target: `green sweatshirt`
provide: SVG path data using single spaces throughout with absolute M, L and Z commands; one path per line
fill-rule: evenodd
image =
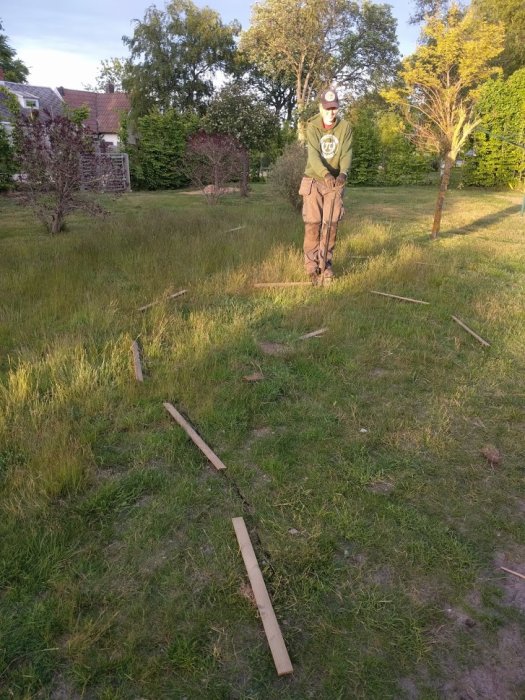
M 307 136 L 306 136 L 308 156 L 305 172 L 305 176 L 322 180 L 326 174 L 330 173 L 335 176 L 341 173 L 347 174 L 350 167 L 352 155 L 352 131 L 349 123 L 342 119 L 337 119 L 334 125 L 330 128 L 325 128 L 320 113 L 308 121 L 307 128 Z

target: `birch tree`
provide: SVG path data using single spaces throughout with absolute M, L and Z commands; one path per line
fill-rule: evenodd
M 459 153 L 480 121 L 474 113 L 480 86 L 488 79 L 500 73 L 502 69 L 492 65 L 492 61 L 501 53 L 504 39 L 504 30 L 502 24 L 490 24 L 475 18 L 472 12 L 463 13 L 456 4 L 442 19 L 436 16 L 429 17 L 422 31 L 424 43 L 420 44 L 415 53 L 404 60 L 400 74 L 401 86 L 384 92 L 386 99 L 399 107 L 404 117 L 412 128 L 412 140 L 423 151 L 438 154 L 442 162 L 442 171 L 431 234 L 431 238 L 436 238 L 440 229 L 444 201 L 452 169 Z

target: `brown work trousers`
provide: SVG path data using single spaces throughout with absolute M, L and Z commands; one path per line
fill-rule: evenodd
M 337 226 L 344 214 L 344 210 L 342 194 L 343 188 L 329 188 L 323 181 L 304 176 L 300 184 L 299 194 L 303 196 L 303 205 L 302 214 L 305 225 L 305 231 L 303 247 L 305 267 L 307 274 L 323 270 L 331 273 L 333 254 L 336 240 Z M 324 258 L 327 236 L 328 234 L 328 244 L 326 262 Z

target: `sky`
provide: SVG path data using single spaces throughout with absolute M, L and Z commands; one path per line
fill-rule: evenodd
M 126 56 L 129 52 L 122 42 L 122 35 L 132 36 L 133 31 L 133 19 L 143 19 L 146 8 L 153 4 L 160 8 L 165 7 L 165 0 L 90 0 L 80 3 L 76 0 L 12 0 L 0 8 L 0 19 L 9 44 L 30 70 L 28 84 L 53 87 L 61 86 L 72 89 L 83 89 L 85 85 L 93 85 L 103 59 Z M 408 24 L 408 17 L 412 10 L 411 4 L 405 0 L 390 0 L 394 15 L 398 21 L 398 39 L 402 56 L 414 52 L 418 30 Z M 218 11 L 224 23 L 237 19 L 245 30 L 249 25 L 252 3 L 240 0 L 193 0 L 200 8 L 206 5 Z

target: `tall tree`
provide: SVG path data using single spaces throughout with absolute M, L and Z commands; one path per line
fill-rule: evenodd
M 124 43 L 129 47 L 131 54 L 122 86 L 131 96 L 133 110 L 136 115 L 145 114 L 153 107 L 163 110 L 171 108 L 204 112 L 206 102 L 214 92 L 213 78 L 218 71 L 229 72 L 236 49 L 235 37 L 240 31 L 240 24 L 235 21 L 227 25 L 223 24 L 219 14 L 208 7 L 200 9 L 190 0 L 172 0 L 163 11 L 153 6 L 148 8 L 142 21 L 137 20 L 132 37 L 123 37 Z
M 270 77 L 266 74 L 243 53 L 238 51 L 234 61 L 233 72 L 234 80 L 242 82 L 256 93 L 275 113 L 279 117 L 288 122 L 292 122 L 295 105 L 295 87 L 293 79 L 285 73 L 279 73 Z
M 431 237 L 436 238 L 439 233 L 444 200 L 453 166 L 460 151 L 479 121 L 474 112 L 479 88 L 487 79 L 501 71 L 492 65 L 492 60 L 502 52 L 504 33 L 503 26 L 490 24 L 475 17 L 472 12 L 464 14 L 457 6 L 453 6 L 444 18 L 430 17 L 423 29 L 424 41 L 417 49 L 415 53 L 404 60 L 400 76 L 402 85 L 385 93 L 386 98 L 400 107 L 405 118 L 413 129 L 413 139 L 422 150 L 437 153 L 443 161 L 443 168 L 434 216 Z
M 355 91 L 363 90 L 363 86 L 384 80 L 392 75 L 396 67 L 397 49 L 395 38 L 395 22 L 387 5 L 373 5 L 369 2 L 358 3 L 351 0 L 333 0 L 328 3 L 317 0 L 266 0 L 253 5 L 251 25 L 241 36 L 240 48 L 263 74 L 272 77 L 280 76 L 295 85 L 295 99 L 299 117 L 299 139 L 304 140 L 304 113 L 313 98 L 323 87 L 337 80 L 340 87 Z
M 113 57 L 101 60 L 99 70 L 95 78 L 95 84 L 84 84 L 84 89 L 93 92 L 105 92 L 111 84 L 116 92 L 123 92 L 123 80 L 126 74 L 127 59 Z
M 479 17 L 491 22 L 503 22 L 505 29 L 505 41 L 504 50 L 497 62 L 503 67 L 506 76 L 521 68 L 525 67 L 525 5 L 523 0 L 473 0 L 472 5 L 474 11 Z
M 451 0 L 412 0 L 416 10 L 409 20 L 411 24 L 419 24 L 425 21 L 426 16 L 445 16 L 451 5 Z
M 5 80 L 20 83 L 26 83 L 29 74 L 29 70 L 21 60 L 16 57 L 16 52 L 8 43 L 8 36 L 2 33 L 3 26 L 0 20 L 0 66 L 3 70 Z

